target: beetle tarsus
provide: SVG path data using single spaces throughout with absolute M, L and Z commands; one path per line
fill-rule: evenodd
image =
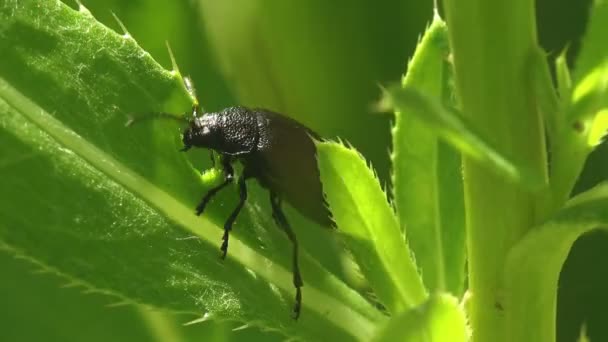
M 301 289 L 303 283 L 299 267 L 298 254 L 298 244 L 296 236 L 289 224 L 281 208 L 281 199 L 275 192 L 271 191 L 270 194 L 270 198 L 272 209 L 272 216 L 277 224 L 286 234 L 293 246 L 293 254 L 292 258 L 293 264 L 293 284 L 296 289 L 295 303 L 293 310 L 293 318 L 296 319 L 300 316 L 302 294 Z
M 222 238 L 223 241 L 221 246 L 220 249 L 222 253 L 221 255 L 221 259 L 223 260 L 225 259 L 227 254 L 228 244 L 229 235 L 227 231 L 224 231 L 224 234 Z
M 299 318 L 301 309 L 302 296 L 301 289 L 300 287 L 296 287 L 296 293 L 295 302 L 293 310 L 292 317 L 295 321 L 296 320 Z

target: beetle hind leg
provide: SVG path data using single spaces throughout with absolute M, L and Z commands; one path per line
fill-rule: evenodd
M 284 231 L 291 242 L 293 247 L 293 254 L 292 258 L 293 264 L 293 284 L 296 289 L 295 303 L 293 310 L 293 318 L 298 319 L 301 309 L 302 295 L 301 288 L 303 284 L 302 278 L 300 273 L 298 257 L 298 244 L 296 236 L 294 232 L 291 228 L 281 208 L 281 201 L 277 194 L 271 191 L 270 194 L 270 199 L 272 207 L 272 216 L 279 227 Z

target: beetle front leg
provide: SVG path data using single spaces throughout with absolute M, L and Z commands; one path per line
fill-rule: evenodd
M 217 186 L 209 190 L 202 199 L 196 208 L 196 215 L 199 216 L 202 214 L 206 206 L 211 199 L 222 189 L 233 181 L 234 177 L 234 171 L 231 165 L 231 158 L 227 156 L 222 156 L 221 161 L 225 178 L 224 182 Z
M 239 194 L 240 198 L 239 202 L 225 223 L 224 228 L 223 242 L 221 246 L 222 255 L 222 259 L 225 259 L 227 252 L 228 246 L 229 234 L 232 229 L 233 224 L 241 210 L 247 198 L 247 190 L 245 181 L 246 179 L 245 174 L 239 178 Z
M 295 302 L 293 310 L 293 318 L 298 319 L 301 309 L 302 295 L 301 288 L 303 284 L 302 278 L 300 273 L 298 257 L 298 244 L 295 233 L 291 228 L 282 210 L 280 197 L 275 193 L 271 191 L 270 194 L 270 199 L 272 207 L 272 216 L 277 224 L 287 235 L 293 246 L 293 254 L 292 258 L 293 264 L 293 284 L 296 289 L 296 293 Z

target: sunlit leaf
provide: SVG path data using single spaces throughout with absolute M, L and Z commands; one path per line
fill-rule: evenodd
M 558 280 L 562 266 L 574 242 L 582 235 L 594 229 L 608 229 L 608 184 L 603 184 L 572 199 L 564 209 L 558 212 L 556 216 L 541 226 L 530 231 L 509 253 L 504 272 L 506 297 L 503 303 L 498 303 L 505 311 L 508 326 L 506 330 L 511 334 L 508 339 L 514 341 L 554 341 L 556 331 L 555 316 Z M 554 312 L 551 316 L 548 312 Z
M 514 182 L 522 185 L 532 190 L 540 189 L 544 183 L 544 176 L 533 171 L 529 168 L 497 150 L 490 141 L 475 130 L 473 126 L 454 110 L 447 108 L 435 99 L 412 87 L 402 88 L 398 86 L 393 86 L 385 91 L 385 96 L 381 104 L 382 108 L 393 108 L 398 111 L 411 113 L 433 130 L 442 138 L 468 157 L 484 165 Z
M 448 290 L 456 294 L 460 293 L 464 284 L 465 259 L 464 240 L 464 213 L 460 156 L 457 152 L 440 140 L 438 133 L 409 111 L 396 111 L 392 133 L 393 143 L 391 156 L 392 164 L 393 195 L 396 212 L 411 248 L 414 253 L 425 284 L 429 290 Z M 413 88 L 428 95 L 438 98 L 449 98 L 449 89 L 446 83 L 450 73 L 447 57 L 449 53 L 446 24 L 436 15 L 434 20 L 423 36 L 408 67 L 407 73 L 403 80 L 403 86 Z
M 575 69 L 573 73 L 573 77 L 574 83 L 578 83 L 597 67 L 607 62 L 608 56 L 608 50 L 606 49 L 605 40 L 608 35 L 608 26 L 605 24 L 608 19 L 608 1 L 604 0 L 594 0 L 591 7 L 590 14 L 585 34 L 581 42 L 581 47 L 575 65 Z
M 354 150 L 334 142 L 321 142 L 317 144 L 319 166 L 321 178 L 330 208 L 339 231 L 343 234 L 348 246 L 380 301 L 394 314 L 419 304 L 426 298 L 427 294 L 403 236 L 392 208 L 387 201 L 386 194 L 382 189 L 375 174 L 368 166 L 365 160 Z
M 568 112 L 569 118 L 571 122 L 584 121 L 594 118 L 598 111 L 608 107 L 608 51 L 605 47 L 605 39 L 608 34 L 608 28 L 605 24 L 608 20 L 608 1 L 602 0 L 593 1 L 593 2 L 586 32 L 582 39 L 580 51 L 576 61 L 573 73 L 573 89 L 571 102 L 572 106 Z
M 421 305 L 417 307 L 404 312 L 392 318 L 384 328 L 375 336 L 374 341 L 381 342 L 397 341 L 408 342 L 464 342 L 468 341 L 468 331 L 465 314 L 455 297 L 445 294 L 431 295 L 428 300 Z

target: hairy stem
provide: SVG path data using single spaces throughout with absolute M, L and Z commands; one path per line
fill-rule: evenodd
M 457 93 L 463 111 L 470 121 L 486 135 L 494 139 L 493 143 L 509 157 L 527 166 L 546 179 L 544 138 L 542 123 L 529 89 L 527 71 L 530 55 L 537 44 L 534 13 L 534 2 L 530 0 L 500 0 L 496 1 L 474 0 L 444 0 L 454 61 Z M 475 341 L 509 341 L 504 311 L 509 309 L 502 306 L 505 296 L 502 275 L 507 252 L 530 228 L 536 219 L 536 195 L 510 182 L 468 158 L 464 158 L 464 180 L 469 268 L 469 287 L 472 294 L 469 313 Z

